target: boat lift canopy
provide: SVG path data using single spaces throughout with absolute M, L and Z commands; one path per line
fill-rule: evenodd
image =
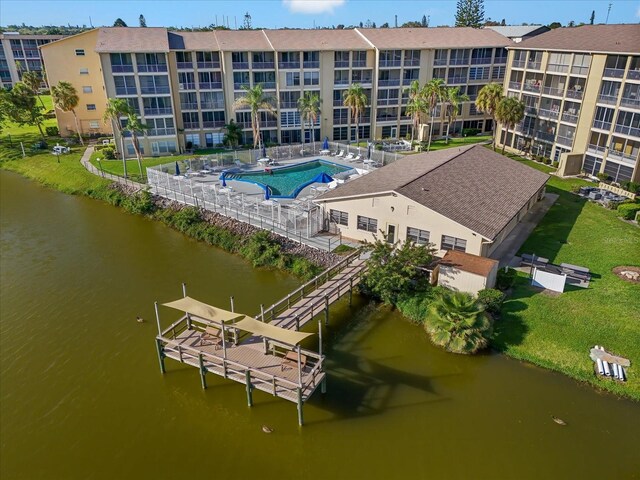
M 306 338 L 313 335 L 313 333 L 309 333 L 286 329 L 259 321 L 247 316 L 234 324 L 234 327 L 269 339 L 274 340 L 291 345 L 296 346 Z
M 175 301 L 164 303 L 163 306 L 170 307 L 201 318 L 207 320 L 218 323 L 223 323 L 236 321 L 245 317 L 245 315 L 232 312 L 209 305 L 187 296 Z

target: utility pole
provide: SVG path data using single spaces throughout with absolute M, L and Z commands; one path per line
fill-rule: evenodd
M 397 28 L 398 27 L 398 23 L 397 14 L 395 16 L 395 28 Z
M 609 16 L 611 9 L 613 4 L 611 3 L 609 3 L 608 8 L 607 15 L 606 19 L 605 24 L 608 24 Z

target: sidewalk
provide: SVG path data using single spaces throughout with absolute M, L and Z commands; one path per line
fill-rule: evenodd
M 115 182 L 135 189 L 135 191 L 141 190 L 145 188 L 145 185 L 133 181 L 116 175 L 110 174 L 98 169 L 89 161 L 94 151 L 94 146 L 89 146 L 85 151 L 80 161 L 83 166 L 92 174 L 106 178 Z

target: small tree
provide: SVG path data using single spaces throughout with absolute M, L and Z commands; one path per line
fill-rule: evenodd
M 348 89 L 343 94 L 343 102 L 344 106 L 348 107 L 350 111 L 349 128 L 348 138 L 351 139 L 351 121 L 355 119 L 356 131 L 356 143 L 359 143 L 359 123 L 368 101 L 363 88 L 358 82 L 350 85 Z
M 139 17 L 139 26 L 144 28 L 147 27 L 146 20 L 143 14 L 142 13 Z
M 127 27 L 127 25 L 121 18 L 117 18 L 114 22 L 113 26 L 116 27 Z
M 456 122 L 457 116 L 459 115 L 462 102 L 470 100 L 466 94 L 460 94 L 460 87 L 448 87 L 443 100 L 443 114 L 447 125 L 446 142 L 448 145 L 450 128 L 451 124 Z
M 37 71 L 27 71 L 22 76 L 22 81 L 32 92 L 37 98 L 42 106 L 43 109 L 47 109 L 45 105 L 39 94 L 43 79 L 41 73 Z
M 496 138 L 496 111 L 499 104 L 503 97 L 503 88 L 502 84 L 496 83 L 491 83 L 484 86 L 479 92 L 475 104 L 478 110 L 489 115 L 493 120 L 493 148 L 495 152 Z
M 480 28 L 484 22 L 484 0 L 457 0 L 457 8 L 455 18 L 455 26 L 460 27 L 467 27 Z
M 486 316 L 483 307 L 469 294 L 461 292 L 452 292 L 444 294 L 432 305 L 425 321 L 425 329 L 428 333 L 433 343 L 453 353 L 470 354 L 475 353 L 488 345 L 488 340 L 491 334 L 491 323 Z
M 303 96 L 298 99 L 297 106 L 301 119 L 304 131 L 305 124 L 309 124 L 310 137 L 311 141 L 315 142 L 315 136 L 313 130 L 313 126 L 317 121 L 320 114 L 320 108 L 321 100 L 318 94 L 310 92 L 305 92 Z M 304 134 L 302 143 L 304 143 Z
M 77 133 L 80 143 L 84 146 L 80 127 L 75 109 L 78 105 L 79 101 L 79 97 L 74 86 L 68 82 L 60 81 L 56 86 L 51 87 L 51 91 L 54 107 L 64 112 L 71 112 L 74 118 Z
M 115 132 L 118 132 L 120 139 L 120 146 L 123 164 L 123 169 L 124 177 L 127 178 L 127 170 L 124 146 L 124 130 L 121 121 L 122 116 L 127 118 L 132 109 L 125 99 L 119 98 L 109 98 L 103 117 L 103 122 L 106 123 L 111 122 L 113 128 Z
M 237 147 L 241 138 L 242 130 L 238 124 L 232 119 L 231 119 L 229 123 L 224 126 L 226 132 L 223 138 L 223 144 L 233 147 Z
M 426 15 L 423 15 L 421 22 L 421 26 L 423 27 L 427 27 L 428 26 L 427 19 Z
M 28 125 L 37 127 L 43 140 L 46 138 L 42 129 L 42 124 L 44 121 L 43 108 L 37 104 L 36 98 L 31 89 L 22 82 L 17 82 L 5 98 L 6 105 L 5 109 L 6 113 L 10 120 L 19 125 Z
M 505 136 L 509 129 L 513 129 L 515 125 L 521 121 L 524 117 L 525 108 L 525 104 L 517 98 L 511 97 L 504 97 L 499 103 L 495 113 L 497 121 L 505 125 L 506 129 Z M 502 153 L 504 156 L 506 141 L 506 137 L 502 143 Z

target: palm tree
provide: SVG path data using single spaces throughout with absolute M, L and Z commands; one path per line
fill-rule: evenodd
M 431 116 L 431 121 L 427 151 L 429 151 L 432 139 L 433 129 L 433 125 L 435 121 L 435 110 L 438 103 L 442 101 L 446 94 L 446 86 L 444 80 L 437 78 L 435 78 L 426 83 L 423 89 L 422 96 L 424 97 L 428 105 Z
M 39 94 L 43 78 L 39 71 L 31 71 L 25 72 L 22 76 L 22 82 L 29 87 L 29 88 L 38 99 L 44 109 L 46 109 L 45 105 Z
M 493 120 L 493 148 L 495 152 L 496 136 L 496 117 L 495 115 L 498 105 L 503 97 L 503 88 L 502 84 L 496 83 L 491 83 L 484 86 L 479 92 L 475 104 L 478 110 L 489 115 Z
M 51 91 L 53 102 L 55 107 L 64 112 L 71 112 L 74 117 L 77 132 L 80 143 L 84 145 L 75 109 L 78 105 L 79 101 L 79 97 L 74 86 L 68 82 L 60 81 L 57 85 L 51 87 Z
M 469 101 L 469 97 L 465 94 L 460 94 L 460 87 L 450 87 L 446 89 L 446 94 L 443 101 L 443 114 L 446 120 L 447 127 L 446 140 L 447 145 L 449 141 L 449 133 L 451 124 L 455 122 L 460 111 L 461 103 L 465 101 Z
M 359 144 L 359 123 L 365 108 L 368 102 L 367 96 L 364 90 L 360 84 L 356 83 L 350 85 L 348 89 L 343 94 L 343 104 L 350 109 L 349 132 L 349 141 L 351 138 L 351 120 L 355 118 L 356 132 L 356 144 Z
M 505 97 L 500 102 L 497 107 L 495 114 L 497 121 L 505 125 L 506 129 L 505 136 L 507 135 L 509 129 L 511 129 L 524 118 L 525 104 L 517 98 L 511 97 Z M 506 137 L 502 143 L 502 153 L 504 156 L 505 149 Z
M 422 94 L 423 93 L 418 80 L 414 80 L 409 87 L 403 91 L 408 94 L 408 102 L 404 112 L 412 117 L 412 122 L 411 143 L 414 139 L 415 133 L 419 127 L 420 121 L 422 114 L 426 112 L 428 108 L 425 100 Z
M 444 294 L 432 304 L 424 324 L 426 330 L 429 334 L 432 342 L 450 352 L 467 354 L 474 353 L 487 346 L 489 337 L 491 333 L 491 324 L 483 309 L 473 297 L 466 293 L 460 292 L 452 292 Z
M 240 126 L 232 119 L 231 119 L 229 123 L 224 126 L 226 133 L 223 138 L 223 143 L 228 145 L 232 147 L 236 147 L 239 143 L 242 134 L 242 130 Z
M 315 142 L 315 136 L 313 130 L 313 126 L 317 121 L 320 114 L 320 106 L 321 100 L 318 94 L 310 92 L 306 92 L 302 97 L 298 99 L 297 106 L 303 126 L 303 132 L 306 122 L 309 126 L 310 136 L 312 142 Z M 304 142 L 304 134 L 303 136 L 303 144 Z
M 273 96 L 267 95 L 263 92 L 262 84 L 258 84 L 252 88 L 243 84 L 242 88 L 246 93 L 235 101 L 233 106 L 234 110 L 248 107 L 251 111 L 251 120 L 253 135 L 254 148 L 261 147 L 260 126 L 260 110 L 266 110 L 268 114 L 275 115 L 276 108 L 274 107 L 276 100 Z
M 140 175 L 142 179 L 144 176 L 142 168 L 142 154 L 139 145 L 138 135 L 145 132 L 149 127 L 145 124 L 141 123 L 140 119 L 134 111 L 130 110 L 127 116 L 127 122 L 125 126 L 124 125 L 124 130 L 130 132 L 132 137 L 132 142 L 136 156 L 139 167 Z
M 120 143 L 123 165 L 124 177 L 127 178 L 127 171 L 124 147 L 124 130 L 121 123 L 121 117 L 127 117 L 133 110 L 126 100 L 121 98 L 109 98 L 107 104 L 103 117 L 103 122 L 106 123 L 111 122 L 114 130 L 118 132 L 120 139 Z

